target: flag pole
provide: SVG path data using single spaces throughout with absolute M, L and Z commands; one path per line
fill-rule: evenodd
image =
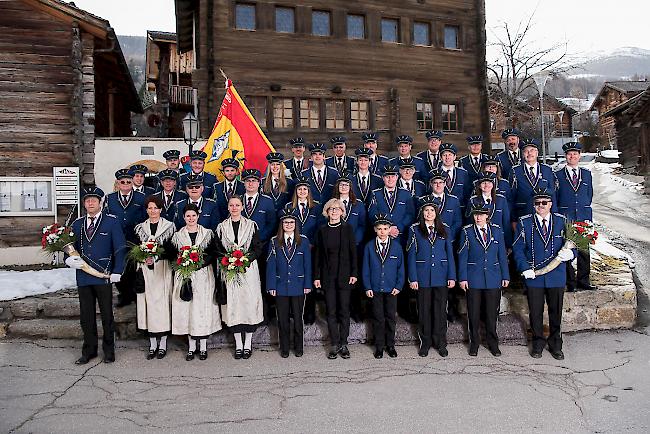
M 219 70 L 221 74 L 225 80 L 225 89 L 228 89 L 229 85 L 228 86 L 229 81 L 228 77 L 226 75 L 223 70 L 224 69 L 219 68 Z

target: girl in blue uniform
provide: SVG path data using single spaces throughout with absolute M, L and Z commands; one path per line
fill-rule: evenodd
M 283 209 L 291 199 L 293 193 L 295 182 L 291 179 L 286 177 L 283 154 L 277 152 L 273 152 L 266 155 L 268 163 L 264 178 L 263 178 L 261 187 L 262 193 L 272 198 L 273 200 L 276 213 Z
M 419 356 L 426 357 L 431 346 L 444 358 L 448 355 L 446 338 L 447 328 L 447 301 L 449 289 L 454 287 L 456 278 L 456 269 L 452 245 L 452 241 L 448 236 L 448 228 L 443 223 L 435 204 L 433 196 L 426 196 L 421 199 L 423 203 L 417 223 L 410 226 L 407 247 L 407 254 L 408 276 L 410 288 L 417 291 L 418 305 L 418 329 L 420 340 Z
M 280 225 L 276 236 L 271 239 L 267 258 L 266 283 L 267 292 L 276 299 L 280 349 L 281 356 L 286 359 L 289 355 L 290 339 L 290 321 L 293 317 L 294 345 L 295 357 L 303 356 L 303 311 L 305 300 L 305 295 L 311 292 L 311 257 L 309 241 L 305 236 L 300 234 L 296 219 L 289 210 L 280 210 Z
M 496 357 L 501 355 L 498 345 L 498 338 L 496 330 L 496 323 L 501 293 L 501 287 L 507 287 L 509 283 L 509 273 L 503 231 L 498 225 L 490 224 L 488 216 L 491 210 L 480 203 L 474 203 L 471 212 L 473 224 L 465 226 L 461 232 L 458 259 L 458 271 L 459 285 L 466 293 L 468 317 L 468 327 L 470 340 L 469 355 L 476 356 L 478 351 L 480 340 L 479 332 L 481 313 L 484 308 L 485 327 L 488 350 Z
M 474 192 L 468 202 L 467 207 L 466 224 L 474 223 L 473 218 L 471 214 L 474 204 L 479 204 L 488 209 L 489 211 L 488 217 L 491 223 L 500 226 L 503 232 L 506 248 L 510 249 L 512 245 L 512 226 L 510 222 L 510 208 L 506 197 L 498 191 L 496 187 L 498 179 L 494 173 L 485 171 L 480 174 L 475 186 Z

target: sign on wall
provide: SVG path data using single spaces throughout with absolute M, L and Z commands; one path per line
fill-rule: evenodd
M 56 205 L 75 205 L 79 203 L 80 188 L 79 183 L 79 167 L 54 167 L 53 170 L 54 177 L 55 199 Z

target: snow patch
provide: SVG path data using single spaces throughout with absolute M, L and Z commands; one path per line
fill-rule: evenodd
M 76 287 L 76 271 L 67 267 L 49 270 L 27 271 L 0 271 L 0 301 L 17 299 L 35 295 L 45 294 Z

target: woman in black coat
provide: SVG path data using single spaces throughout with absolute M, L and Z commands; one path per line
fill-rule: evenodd
M 341 218 L 346 211 L 342 202 L 338 199 L 331 199 L 325 204 L 323 215 L 328 218 L 328 223 L 319 228 L 315 238 L 314 267 L 313 271 L 315 288 L 322 288 L 325 295 L 328 326 L 332 347 L 328 355 L 328 359 L 335 359 L 339 353 L 342 358 L 348 359 L 350 355 L 347 345 L 350 322 L 350 295 L 352 286 L 356 283 L 358 274 L 357 265 L 357 253 L 353 228 Z

